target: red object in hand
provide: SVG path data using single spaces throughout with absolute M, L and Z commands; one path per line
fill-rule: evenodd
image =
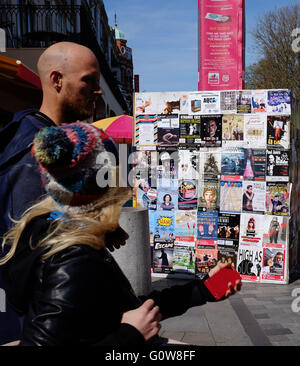
M 234 288 L 235 285 L 237 280 L 241 280 L 241 276 L 239 274 L 234 268 L 226 267 L 220 270 L 215 274 L 204 282 L 204 284 L 208 289 L 217 301 L 224 297 L 228 289 L 228 283 L 230 282 Z

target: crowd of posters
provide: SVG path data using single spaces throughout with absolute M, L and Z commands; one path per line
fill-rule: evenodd
M 135 152 L 133 180 L 134 205 L 146 207 L 149 211 L 150 240 L 152 249 L 152 268 L 154 273 L 183 273 L 202 278 L 219 262 L 229 262 L 240 272 L 243 281 L 287 283 L 288 245 L 292 184 L 290 180 L 291 146 L 290 142 L 291 106 L 290 93 L 286 90 L 227 90 L 229 91 L 140 93 L 135 94 Z

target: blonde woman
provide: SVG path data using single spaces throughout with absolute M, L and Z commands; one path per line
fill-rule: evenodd
M 112 186 L 117 180 L 117 169 L 114 165 L 113 143 L 103 132 L 88 124 L 79 122 L 68 125 L 42 129 L 35 138 L 32 152 L 39 164 L 43 183 L 48 195 L 44 199 L 27 210 L 22 217 L 5 236 L 3 244 L 7 254 L 0 260 L 8 287 L 7 296 L 9 302 L 20 315 L 24 315 L 24 322 L 20 342 L 20 346 L 45 345 L 95 345 L 116 347 L 120 346 L 143 345 L 148 342 L 160 344 L 166 341 L 157 336 L 160 328 L 160 320 L 184 313 L 189 307 L 203 304 L 214 299 L 201 280 L 194 280 L 185 285 L 169 288 L 160 292 L 154 291 L 148 296 L 137 298 L 127 279 L 107 249 L 119 248 L 129 236 L 117 225 L 122 206 L 129 197 L 128 189 Z M 228 285 L 227 297 L 239 289 L 240 283 Z M 210 273 L 210 277 L 221 268 L 217 266 Z M 110 177 L 110 186 L 104 183 Z

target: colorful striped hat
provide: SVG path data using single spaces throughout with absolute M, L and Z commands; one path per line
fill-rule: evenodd
M 45 189 L 59 205 L 61 210 L 70 210 L 74 213 L 79 213 L 89 211 L 94 201 L 101 199 L 108 189 L 108 169 L 118 165 L 118 155 L 116 147 L 112 139 L 101 130 L 90 124 L 82 122 L 76 122 L 71 124 L 67 124 L 55 127 L 47 127 L 40 130 L 35 136 L 32 149 L 32 153 L 39 164 L 43 185 Z

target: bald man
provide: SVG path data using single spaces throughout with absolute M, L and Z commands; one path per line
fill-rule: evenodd
M 42 104 L 39 110 L 28 110 L 19 112 L 14 115 L 13 119 L 0 133 L 1 148 L 0 153 L 0 236 L 4 235 L 12 224 L 11 217 L 17 219 L 29 206 L 40 198 L 45 192 L 41 184 L 41 180 L 37 165 L 30 152 L 33 139 L 38 130 L 46 126 L 50 126 L 73 122 L 77 120 L 85 120 L 92 116 L 94 103 L 101 90 L 99 85 L 100 73 L 98 62 L 95 56 L 91 50 L 81 45 L 69 42 L 61 42 L 53 45 L 45 50 L 38 60 L 38 72 L 42 83 L 43 97 Z M 0 345 L 18 339 L 20 332 L 20 324 L 17 316 L 6 303 L 6 311 L 0 310 Z M 5 289 L 5 284 L 0 273 L 0 289 Z M 0 291 L 1 297 L 4 291 Z

